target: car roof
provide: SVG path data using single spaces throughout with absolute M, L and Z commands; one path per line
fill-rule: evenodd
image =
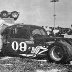
M 45 29 L 43 27 L 35 25 L 31 25 L 20 23 L 16 24 L 15 24 L 11 26 L 8 26 L 8 27 L 4 29 L 3 34 L 6 32 L 8 32 L 12 30 L 13 29 L 18 28 L 22 28 L 28 30 L 28 31 L 36 29 L 43 29 L 45 32 L 47 36 L 47 33 Z
M 9 26 L 5 29 L 12 28 L 18 27 L 29 28 L 34 28 L 45 29 L 40 26 L 35 25 L 31 25 L 20 23 L 19 24 L 15 24 L 11 26 Z

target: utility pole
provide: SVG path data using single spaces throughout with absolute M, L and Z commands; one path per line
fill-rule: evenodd
M 56 18 L 55 7 L 55 2 L 58 2 L 60 0 L 52 0 L 50 1 L 54 3 L 54 15 L 53 13 L 54 20 L 54 28 L 55 30 Z
M 54 16 L 53 14 L 54 18 L 54 30 L 55 28 L 55 22 L 56 18 L 55 9 L 55 1 L 54 3 Z

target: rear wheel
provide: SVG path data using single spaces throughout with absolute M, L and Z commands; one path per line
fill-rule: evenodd
M 63 63 L 66 58 L 65 53 L 65 52 L 62 46 L 55 45 L 53 46 L 50 48 L 49 47 L 48 54 L 48 58 L 50 62 Z

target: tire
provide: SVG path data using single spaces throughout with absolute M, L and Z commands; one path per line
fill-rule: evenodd
M 1 17 L 4 18 L 8 18 L 8 16 L 9 16 L 7 11 L 2 11 L 1 13 Z
M 48 54 L 48 59 L 50 62 L 61 63 L 65 63 L 66 59 L 66 54 L 62 46 L 56 45 L 52 46 L 50 49 L 49 47 Z

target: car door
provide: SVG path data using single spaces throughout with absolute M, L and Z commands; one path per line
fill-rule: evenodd
M 15 27 L 11 29 L 7 39 L 7 46 L 6 51 L 8 55 L 16 55 L 14 56 L 19 55 L 28 56 L 26 55 L 31 54 L 31 47 L 33 47 L 34 43 L 34 41 L 32 40 L 30 40 L 30 35 L 29 28 L 23 27 L 16 27 L 18 28 Z

